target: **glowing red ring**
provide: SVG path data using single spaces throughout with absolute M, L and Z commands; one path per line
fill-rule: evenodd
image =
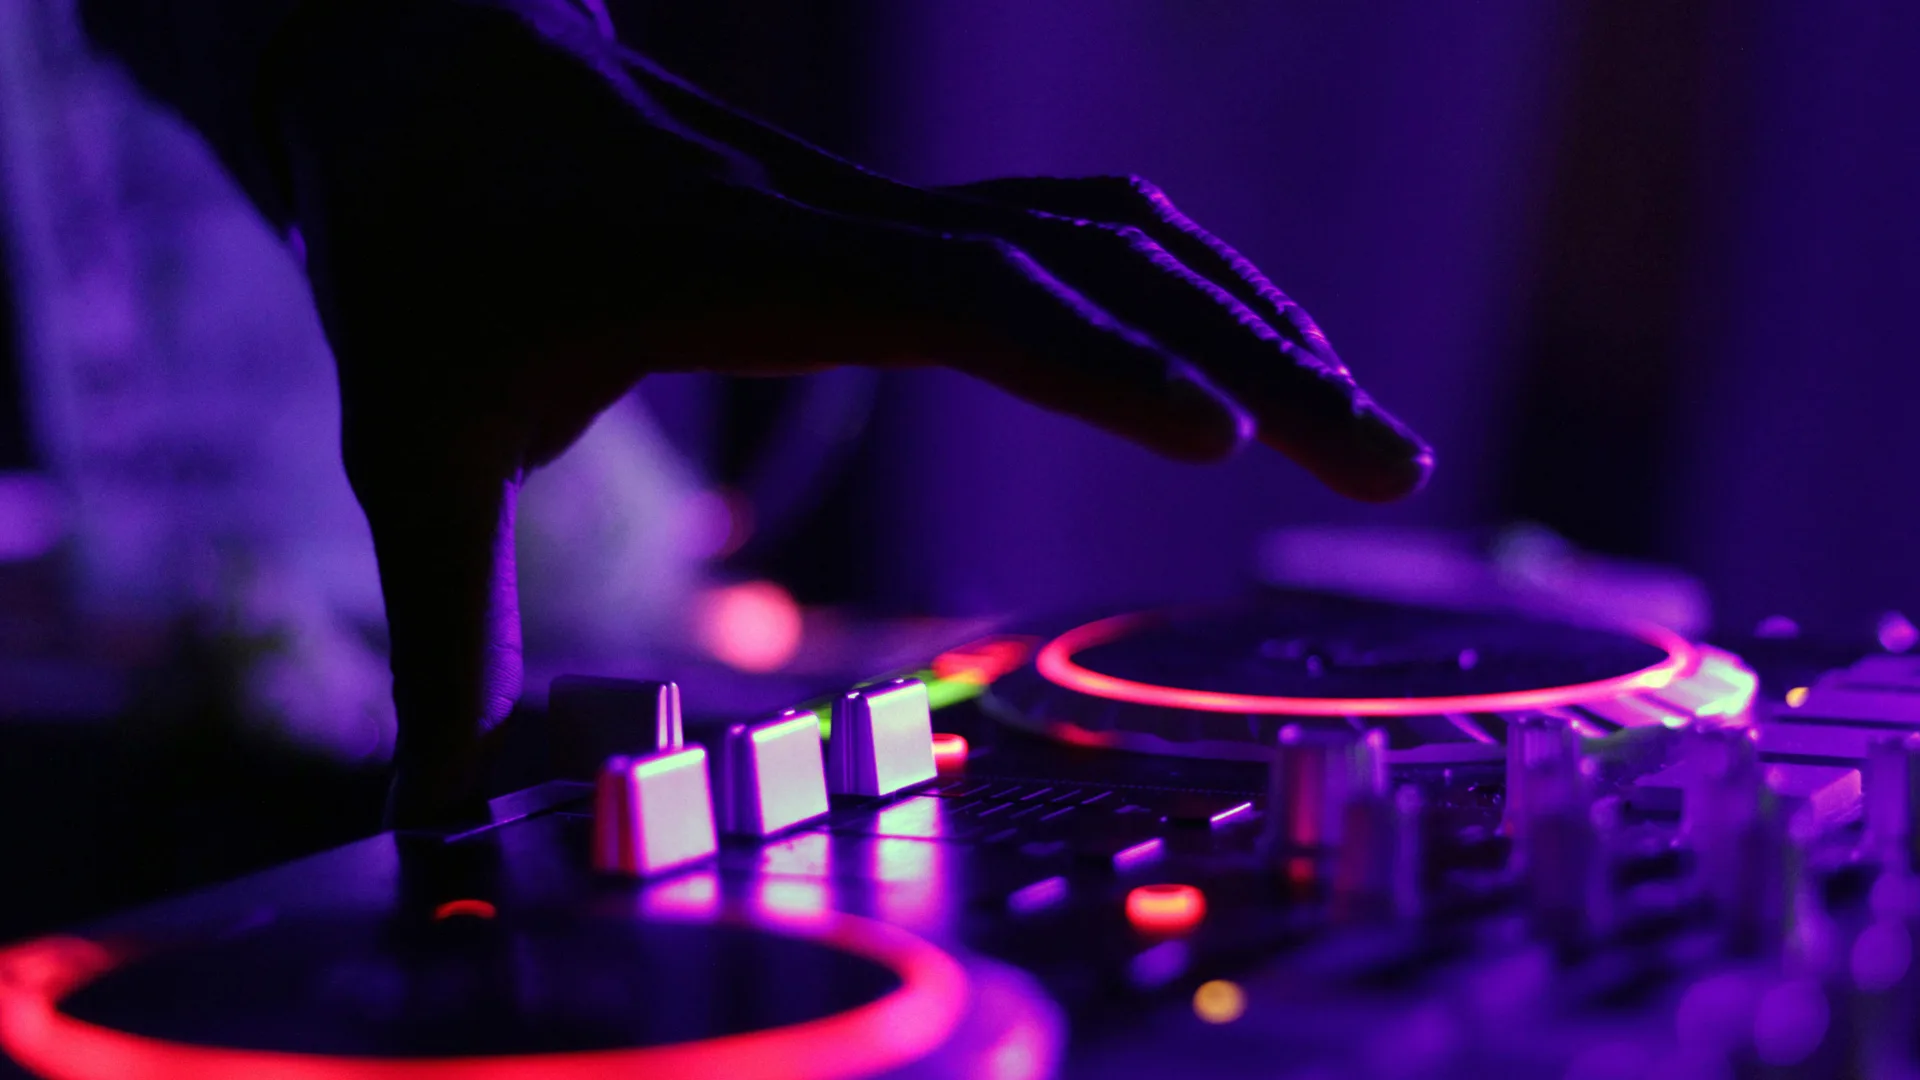
M 959 1021 L 970 992 L 966 971 L 944 951 L 891 925 L 835 913 L 801 919 L 753 918 L 752 923 L 882 963 L 901 979 L 901 986 L 879 999 L 835 1015 L 766 1030 L 645 1048 L 465 1058 L 392 1059 L 236 1049 L 174 1042 L 126 1033 L 76 1019 L 57 1010 L 59 999 L 127 959 L 92 941 L 70 937 L 43 938 L 0 952 L 0 1045 L 19 1063 L 49 1080 L 239 1080 L 270 1076 L 280 1080 L 580 1080 L 613 1076 L 837 1080 L 895 1069 L 924 1057 L 944 1043 Z
M 1662 661 L 1639 671 L 1591 682 L 1531 690 L 1423 698 L 1303 698 L 1232 693 L 1162 686 L 1094 672 L 1073 660 L 1079 652 L 1112 642 L 1155 619 L 1149 612 L 1108 617 L 1070 630 L 1044 645 L 1034 659 L 1039 674 L 1057 685 L 1103 699 L 1204 712 L 1321 716 L 1390 716 L 1507 711 L 1558 707 L 1663 687 L 1698 664 L 1695 646 L 1680 635 L 1652 625 L 1633 629 L 1634 636 L 1668 653 Z

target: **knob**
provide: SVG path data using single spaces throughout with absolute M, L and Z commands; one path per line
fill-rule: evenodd
M 1690 776 L 1683 803 L 1682 833 L 1693 852 L 1697 880 L 1704 895 L 1723 922 L 1730 948 L 1741 953 L 1768 952 L 1780 944 L 1787 903 L 1786 840 L 1774 794 L 1764 784 L 1755 746 L 1747 731 L 1740 729 L 1690 730 L 1684 745 Z
M 1382 799 L 1386 791 L 1386 734 L 1378 729 L 1364 733 L 1311 730 L 1292 724 L 1281 729 L 1270 766 L 1267 818 L 1264 840 L 1271 848 L 1299 850 L 1329 849 L 1339 845 L 1345 831 L 1348 803 L 1356 799 Z
M 1530 790 L 1531 777 L 1544 777 L 1549 773 L 1538 771 L 1551 762 L 1577 762 L 1580 752 L 1578 735 L 1571 722 L 1561 717 L 1536 713 L 1510 720 L 1507 733 L 1506 789 L 1501 832 L 1510 837 L 1522 862 L 1527 840 L 1525 834 L 1529 808 L 1536 798 Z
M 1916 827 L 1916 815 L 1920 813 L 1920 735 L 1877 738 L 1870 746 L 1862 769 L 1863 799 L 1866 823 L 1866 848 L 1890 869 L 1911 870 L 1915 868 L 1916 843 L 1920 841 L 1920 827 Z
M 554 679 L 549 690 L 548 731 L 557 776 L 583 779 L 593 777 L 601 763 L 613 755 L 648 754 L 682 747 L 683 737 L 680 690 L 675 683 L 568 675 Z
M 889 795 L 936 776 L 932 745 L 931 717 L 926 686 L 916 679 L 900 679 L 886 684 L 853 690 L 834 703 L 828 755 L 828 783 L 832 793 L 874 797 Z
M 1523 793 L 1523 805 L 1514 817 L 1516 843 L 1513 863 L 1521 873 L 1533 928 L 1540 937 L 1564 948 L 1586 941 L 1609 921 L 1609 884 L 1606 879 L 1606 865 L 1594 820 L 1590 760 L 1553 751 L 1529 761 L 1523 752 L 1518 787 Z
M 791 711 L 756 725 L 734 725 L 726 731 L 721 748 L 718 807 L 725 834 L 764 837 L 825 814 L 828 808 L 818 717 L 811 711 Z
M 642 756 L 615 756 L 606 761 L 597 775 L 592 849 L 594 869 L 603 872 L 645 878 L 713 855 L 717 846 L 708 781 L 706 750 L 694 746 Z
M 1349 800 L 1344 811 L 1343 837 L 1332 868 L 1330 915 L 1342 923 L 1374 922 L 1415 916 L 1419 912 L 1424 799 L 1417 787 L 1403 786 L 1389 798 L 1368 793 Z

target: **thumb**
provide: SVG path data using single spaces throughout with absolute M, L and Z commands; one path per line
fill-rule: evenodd
M 489 455 L 466 452 L 465 440 L 419 436 L 402 440 L 347 440 L 348 474 L 371 526 L 389 627 L 397 724 L 393 785 L 387 810 L 389 828 L 421 828 L 454 825 L 485 819 L 481 752 L 483 735 L 505 718 L 520 694 L 523 677 L 513 533 L 520 470 L 487 465 Z

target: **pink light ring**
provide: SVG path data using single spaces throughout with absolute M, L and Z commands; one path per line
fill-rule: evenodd
M 277 1080 L 582 1080 L 612 1076 L 644 1076 L 658 1080 L 725 1076 L 739 1080 L 844 1080 L 904 1067 L 937 1050 L 955 1032 L 973 993 L 965 969 L 943 950 L 889 924 L 835 913 L 797 917 L 734 917 L 777 933 L 816 941 L 885 965 L 901 979 L 901 986 L 879 999 L 835 1015 L 776 1028 L 656 1047 L 494 1057 L 393 1059 L 267 1051 L 188 1044 L 134 1035 L 82 1021 L 58 1011 L 58 1000 L 127 959 L 94 942 L 72 937 L 42 938 L 0 952 L 0 1045 L 18 1062 L 48 1080 L 240 1080 L 272 1075 Z
M 1136 613 L 1105 618 L 1070 630 L 1044 645 L 1035 658 L 1036 671 L 1054 684 L 1097 697 L 1129 703 L 1206 712 L 1310 716 L 1392 716 L 1509 711 L 1550 708 L 1661 688 L 1698 667 L 1699 650 L 1682 636 L 1650 624 L 1623 630 L 1668 653 L 1663 660 L 1639 671 L 1585 683 L 1531 690 L 1423 698 L 1304 698 L 1230 693 L 1154 685 L 1103 674 L 1081 666 L 1073 659 L 1078 653 L 1116 640 L 1154 620 L 1151 614 Z

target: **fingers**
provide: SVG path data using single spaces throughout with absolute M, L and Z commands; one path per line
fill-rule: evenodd
M 1023 254 L 1022 278 L 1045 281 L 1106 312 L 1110 312 L 1207 373 L 1215 384 L 1254 414 L 1263 441 L 1293 458 L 1341 493 L 1375 502 L 1401 497 L 1423 485 L 1432 467 L 1432 452 L 1417 436 L 1361 393 L 1315 323 L 1247 260 L 1186 217 L 1156 188 L 1137 178 L 995 180 L 932 193 L 859 169 L 714 101 L 634 55 L 626 65 L 632 76 L 691 126 L 753 153 L 779 190 L 814 207 L 840 214 L 928 229 L 998 237 Z M 989 378 L 1031 398 L 1077 393 L 1072 385 L 1036 387 L 1035 375 L 1004 366 Z M 1137 229 L 1124 252 L 1098 229 L 1071 229 L 1083 221 Z M 1053 406 L 1079 415 L 1070 400 Z
M 1197 367 L 1256 419 L 1260 440 L 1288 455 L 1341 494 L 1369 501 L 1393 500 L 1420 487 L 1431 468 L 1431 452 L 1413 433 L 1372 402 L 1336 363 L 1283 335 L 1222 286 L 1188 268 L 1142 230 L 1047 215 L 1029 215 L 1009 225 L 1020 246 L 1063 281 L 1109 311 L 1124 312 L 1128 323 Z
M 757 213 L 751 225 L 765 254 L 756 259 L 751 280 L 736 266 L 724 277 L 742 315 L 736 319 L 697 310 L 684 333 L 655 335 L 744 358 L 778 347 L 849 362 L 889 365 L 936 362 L 976 376 L 1041 406 L 1085 420 L 1178 460 L 1211 461 L 1233 454 L 1251 434 L 1251 424 L 1207 378 L 1060 281 L 1025 252 L 1001 239 L 955 236 L 831 215 L 784 202 L 775 214 Z M 675 366 L 714 366 L 710 358 L 697 355 Z
M 1253 263 L 1181 212 L 1158 187 L 1138 176 L 1103 176 L 1079 178 L 1029 177 L 999 178 L 945 189 L 955 193 L 1048 214 L 1141 229 L 1180 263 L 1226 289 L 1282 334 L 1344 371 L 1326 338 L 1307 312 L 1278 289 Z
M 1252 437 L 1252 423 L 1201 372 L 1177 359 L 1061 281 L 1021 249 L 1000 240 L 968 240 L 951 256 L 951 283 L 940 289 L 954 320 L 950 338 L 958 348 L 947 362 L 1028 400 L 1119 433 L 1175 459 L 1202 462 L 1225 459 Z

